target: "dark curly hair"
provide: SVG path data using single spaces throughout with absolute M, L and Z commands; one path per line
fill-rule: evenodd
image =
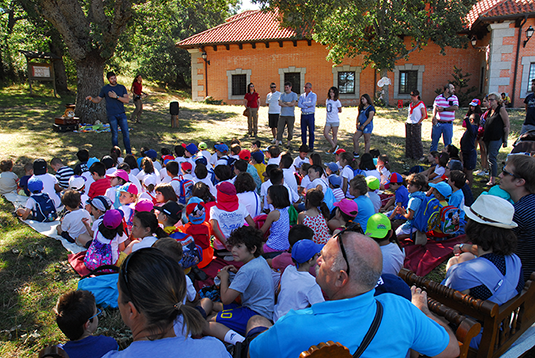
M 249 192 L 256 190 L 256 185 L 253 178 L 250 174 L 246 172 L 242 172 L 237 176 L 234 184 L 236 188 L 236 192 L 238 193 Z
M 473 244 L 477 245 L 485 251 L 492 250 L 493 253 L 499 255 L 510 255 L 516 250 L 517 242 L 517 238 L 513 230 L 479 223 L 472 220 L 468 219 L 465 230 L 466 234 Z
M 263 252 L 262 246 L 263 244 L 263 235 L 261 231 L 255 228 L 248 226 L 243 226 L 233 231 L 232 232 L 227 240 L 227 244 L 231 246 L 235 246 L 239 244 L 244 244 L 249 252 L 255 250 L 253 254 L 255 258 L 260 256 Z

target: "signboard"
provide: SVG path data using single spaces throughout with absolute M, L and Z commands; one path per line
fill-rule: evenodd
M 52 80 L 51 64 L 35 64 L 29 63 L 30 69 L 30 77 L 33 79 L 41 79 L 39 80 L 47 79 Z

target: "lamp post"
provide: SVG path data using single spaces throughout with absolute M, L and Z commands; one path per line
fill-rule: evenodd
M 535 31 L 532 26 L 529 26 L 525 33 L 526 33 L 526 40 L 524 40 L 523 44 L 523 48 L 524 46 L 525 48 L 527 43 L 533 35 Z
M 201 54 L 201 56 L 204 61 L 204 68 L 205 86 L 205 93 L 207 98 L 208 96 L 208 88 L 207 71 L 207 65 L 211 64 L 209 60 L 207 60 L 207 54 L 204 50 Z

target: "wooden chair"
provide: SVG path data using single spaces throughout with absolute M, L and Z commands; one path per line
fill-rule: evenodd
M 316 345 L 311 346 L 308 350 L 301 353 L 299 358 L 352 358 L 352 354 L 350 353 L 348 348 L 344 346 L 337 342 L 335 343 L 332 341 L 328 341 L 324 343 L 323 342 Z
M 483 328 L 480 346 L 478 350 L 470 348 L 468 352 L 468 357 L 487 357 L 491 358 L 501 356 L 535 321 L 535 285 L 531 283 L 535 280 L 535 273 L 532 273 L 530 279 L 526 283 L 522 292 L 504 304 L 500 306 L 493 302 L 480 300 L 419 276 L 406 269 L 402 269 L 398 275 L 409 285 L 414 285 L 426 289 L 429 299 L 437 301 L 448 308 L 458 312 L 462 315 L 470 317 L 482 323 Z M 447 316 L 448 321 L 452 322 Z

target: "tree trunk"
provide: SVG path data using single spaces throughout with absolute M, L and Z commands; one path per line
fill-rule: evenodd
M 51 36 L 51 40 L 49 43 L 49 48 L 52 53 L 60 57 L 60 59 L 53 61 L 54 70 L 56 86 L 58 93 L 62 94 L 66 94 L 70 92 L 67 85 L 67 77 L 66 73 L 65 66 L 63 59 L 64 52 L 62 46 L 62 41 L 61 37 L 57 31 L 52 31 Z
M 75 112 L 77 117 L 80 117 L 82 123 L 93 123 L 98 119 L 103 123 L 107 122 L 105 103 L 105 98 L 98 105 L 86 100 L 87 96 L 97 97 L 104 84 L 103 78 L 104 66 L 105 62 L 100 55 L 97 50 L 93 50 L 84 60 L 76 62 L 78 80 L 77 83 L 77 90 L 76 107 Z
M 385 104 L 385 106 L 389 106 L 389 87 L 388 85 L 384 85 L 383 88 L 384 91 L 383 96 L 383 100 Z M 381 72 L 381 78 L 386 77 L 387 77 L 387 74 L 388 70 L 386 69 L 381 69 L 380 74 Z

